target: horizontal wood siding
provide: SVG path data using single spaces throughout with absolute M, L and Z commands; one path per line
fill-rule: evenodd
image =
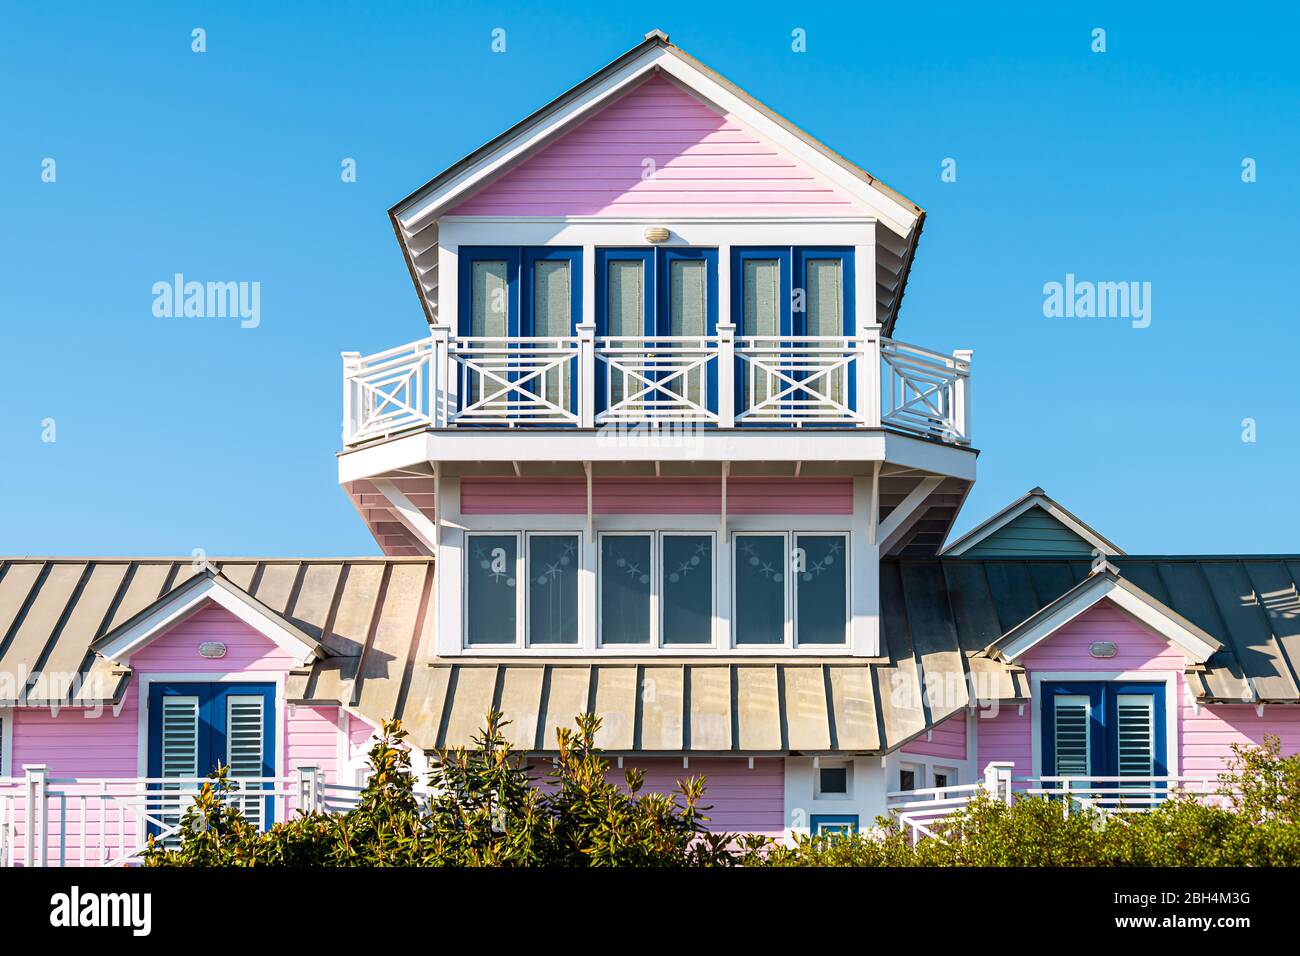
M 912 754 L 964 761 L 967 755 L 967 733 L 965 712 L 950 717 L 934 727 L 928 737 L 923 736 L 901 748 L 902 753 Z
M 990 557 L 1036 555 L 1057 556 L 1087 556 L 1092 554 L 1092 545 L 1041 508 L 1033 507 L 963 553 L 967 557 Z
M 639 759 L 634 765 L 645 771 L 645 783 L 641 792 L 671 794 L 677 789 L 677 782 L 693 776 L 705 776 L 706 787 L 702 803 L 712 808 L 706 812 L 709 830 L 780 835 L 784 833 L 784 766 L 781 758 L 756 758 L 752 770 L 745 759 L 723 758 L 691 758 L 689 768 L 683 768 L 681 759 Z M 622 781 L 623 773 L 611 768 L 612 779 Z
M 593 483 L 593 510 L 599 514 L 720 514 L 721 505 L 721 481 L 715 478 L 610 478 L 596 479 Z M 461 479 L 461 513 L 472 515 L 499 514 L 586 514 L 586 486 L 584 478 L 529 478 L 487 477 Z M 733 514 L 831 514 L 848 515 L 852 513 L 852 482 L 846 478 L 765 478 L 745 477 L 728 480 L 728 513 Z
M 862 214 L 845 195 L 735 120 L 725 117 L 666 78 L 651 78 L 451 210 L 450 215 L 530 216 L 605 215 L 794 215 L 849 216 Z

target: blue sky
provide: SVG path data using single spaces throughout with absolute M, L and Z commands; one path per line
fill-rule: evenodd
M 1300 549 L 1294 478 L 1300 470 L 1300 432 L 1294 335 L 1300 157 L 1294 15 L 1180 6 L 1175 15 L 1108 4 L 880 7 L 747 3 L 742 14 L 716 4 L 598 5 L 489 3 L 287 4 L 11 5 L 0 21 L 0 73 L 5 91 L 0 158 L 0 347 L 0 554 L 370 554 L 377 549 L 335 481 L 340 412 L 340 350 L 377 351 L 422 335 L 422 315 L 384 212 L 396 199 L 628 48 L 653 27 L 927 209 L 929 215 L 897 335 L 931 348 L 974 348 L 974 427 L 980 475 L 957 527 L 961 531 L 1037 483 L 1130 552 L 1293 552 Z M 154 317 L 152 285 L 179 272 L 191 278 L 261 282 L 261 322 Z M 1070 273 L 1087 280 L 1151 282 L 1151 327 L 1136 330 L 1126 319 L 1044 318 L 1043 286 Z M 340 182 L 342 158 L 356 158 L 358 182 Z M 192 28 L 207 30 L 207 53 L 191 52 Z M 1257 160 L 1258 182 L 1242 183 L 1242 158 Z M 507 53 L 491 53 L 490 32 L 506 29 Z M 807 30 L 807 53 L 791 52 L 792 29 Z M 957 182 L 940 182 L 943 159 L 957 160 Z M 1106 53 L 1090 52 L 1095 27 L 1106 29 Z M 1256 420 L 1257 442 L 1242 442 L 1242 418 Z M 40 179 L 46 157 L 56 160 L 56 182 Z M 44 420 L 54 419 L 56 442 L 42 441 Z

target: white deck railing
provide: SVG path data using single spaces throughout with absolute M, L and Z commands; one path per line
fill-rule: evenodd
M 941 837 L 935 826 L 952 817 L 980 794 L 987 794 L 991 799 L 1009 804 L 1019 797 L 1048 797 L 1059 801 L 1064 816 L 1082 808 L 1097 811 L 1104 815 L 1150 811 L 1174 795 L 1186 795 L 1206 803 L 1223 803 L 1222 784 L 1217 777 L 1193 776 L 1020 777 L 1012 775 L 1013 763 L 991 763 L 985 769 L 984 779 L 979 783 L 887 793 L 887 804 L 897 823 L 915 842 L 923 837 Z
M 537 338 L 454 337 L 446 327 L 436 327 L 429 338 L 368 356 L 344 352 L 344 444 L 350 445 L 416 428 L 473 426 L 520 427 L 583 427 L 678 424 L 712 427 L 885 427 L 961 445 L 970 442 L 970 351 L 942 354 L 869 333 L 858 336 L 736 336 L 734 327 L 723 325 L 714 336 L 597 337 L 590 326 L 580 326 L 576 336 Z

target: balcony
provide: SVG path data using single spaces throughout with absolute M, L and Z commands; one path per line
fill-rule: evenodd
M 722 428 L 886 428 L 954 445 L 970 443 L 970 351 L 939 353 L 870 333 L 858 336 L 737 337 L 733 325 L 707 336 L 598 337 L 591 326 L 580 326 L 576 336 L 507 339 L 457 336 L 438 326 L 428 338 L 368 356 L 344 352 L 344 445 L 350 446 L 416 429 L 465 427 L 582 429 L 645 426 Z

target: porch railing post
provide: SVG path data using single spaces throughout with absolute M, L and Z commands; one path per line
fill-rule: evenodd
M 343 444 L 349 443 L 358 432 L 360 415 L 358 389 L 355 383 L 354 376 L 360 367 L 360 352 L 342 352 L 343 374 Z
M 23 765 L 25 776 L 25 815 L 24 866 L 46 866 L 46 852 L 48 819 L 47 766 L 42 764 Z
M 319 772 L 317 767 L 313 765 L 297 767 L 298 779 L 298 808 L 304 812 L 314 812 L 318 809 L 319 793 Z
M 431 348 L 429 384 L 429 416 L 432 427 L 446 427 L 450 419 L 452 370 L 449 352 L 450 330 L 446 325 L 436 325 L 431 328 Z
M 970 373 L 973 356 L 973 350 L 954 350 L 951 365 L 954 372 L 953 398 L 954 438 L 959 441 L 967 442 L 971 440 L 970 428 L 971 422 L 971 400 Z
M 732 323 L 718 323 L 717 328 L 718 340 L 717 394 L 718 424 L 720 428 L 732 428 L 735 424 L 735 338 L 736 326 Z
M 1015 762 L 1007 761 L 994 761 L 986 765 L 984 772 L 984 788 L 993 800 L 1011 805 L 1013 799 L 1011 783 L 1011 777 Z
M 578 379 L 577 383 L 579 427 L 584 428 L 594 427 L 595 403 L 595 324 L 579 323 L 576 328 L 578 335 Z
M 881 426 L 881 399 L 884 370 L 881 359 L 880 338 L 880 328 L 868 328 L 863 332 L 858 361 L 859 367 L 856 379 L 856 397 L 860 427 L 877 428 Z

